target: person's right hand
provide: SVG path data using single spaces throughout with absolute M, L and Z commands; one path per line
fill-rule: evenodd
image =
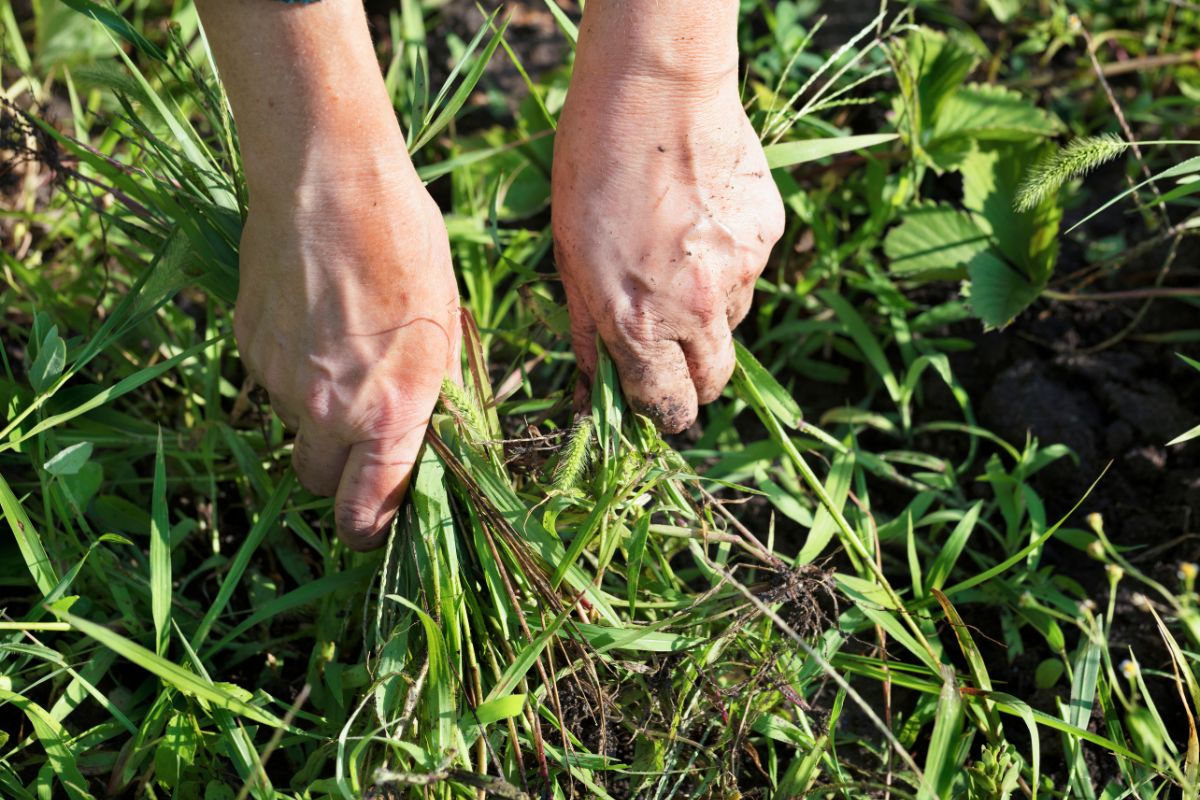
M 241 242 L 241 284 L 235 315 L 235 333 L 244 362 L 254 378 L 269 391 L 272 407 L 288 427 L 297 432 L 292 461 L 301 484 L 318 495 L 336 496 L 335 519 L 339 536 L 353 549 L 368 550 L 383 543 L 383 530 L 402 500 L 444 376 L 458 376 L 460 335 L 458 297 L 444 222 L 438 208 L 418 180 L 400 140 L 365 155 L 360 149 L 347 157 L 345 143 L 308 154 L 292 176 L 278 176 L 266 186 L 251 184 L 251 209 Z

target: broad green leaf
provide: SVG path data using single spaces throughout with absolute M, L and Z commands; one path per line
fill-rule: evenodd
M 895 51 L 897 66 L 896 74 L 902 90 L 895 101 L 900 130 L 907 135 L 915 135 L 919 141 L 915 143 L 920 148 L 926 139 L 925 130 L 932 128 L 942 105 L 961 85 L 976 63 L 977 55 L 960 36 L 945 34 L 922 27 L 912 30 Z
M 164 735 L 154 752 L 155 777 L 169 787 L 176 786 L 180 780 L 183 769 L 191 765 L 200 746 L 200 735 L 190 716 L 185 714 L 176 714 L 167 723 Z
M 89 442 L 80 442 L 63 449 L 44 464 L 44 469 L 52 475 L 61 476 L 74 475 L 78 473 L 88 461 L 93 451 L 93 444 Z
M 991 237 L 994 248 L 1011 263 L 1023 270 L 1040 291 L 1049 277 L 1058 254 L 1058 233 L 1062 213 L 1055 197 L 1047 197 L 1033 210 L 1025 212 L 1017 211 L 1014 206 L 1015 198 L 1028 168 L 1047 148 L 1014 143 L 995 145 L 974 150 L 963 162 L 960 169 L 963 179 L 963 201 L 982 230 Z
M 1022 0 L 986 0 L 987 5 L 999 22 L 1006 23 L 1021 10 Z
M 968 301 L 975 315 L 989 328 L 1002 328 L 1010 323 L 1016 315 L 1029 306 L 1039 295 L 1042 287 L 1032 283 L 1014 267 L 991 251 L 985 251 L 975 255 L 967 269 L 970 280 Z
M 932 133 L 933 140 L 928 146 L 931 150 L 940 142 L 951 138 L 962 137 L 977 141 L 1017 141 L 1056 136 L 1061 130 L 1061 124 L 1052 116 L 1016 92 L 997 85 L 969 84 L 948 96 L 938 114 Z
M 843 153 L 872 147 L 898 139 L 898 134 L 868 134 L 862 135 L 804 140 L 786 142 L 769 145 L 764 148 L 769 167 L 773 169 L 789 167 Z
M 927 204 L 911 207 L 902 214 L 901 224 L 891 230 L 884 241 L 884 251 L 890 260 L 890 271 L 900 277 L 927 279 L 950 279 L 964 277 L 967 266 L 975 256 L 991 247 L 991 242 L 987 234 L 976 224 L 971 215 L 945 204 Z
M 67 350 L 65 341 L 58 335 L 57 326 L 53 326 L 39 344 L 38 352 L 29 371 L 29 381 L 35 392 L 41 393 L 47 389 L 62 373 L 65 367 Z

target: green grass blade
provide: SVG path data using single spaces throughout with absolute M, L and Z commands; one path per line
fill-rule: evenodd
M 156 652 L 160 655 L 165 656 L 169 640 L 172 597 L 172 571 L 170 541 L 170 529 L 166 495 L 166 480 L 161 427 L 158 433 L 152 491 L 152 502 L 149 561 L 152 617 L 155 629 Z
M 228 604 L 254 553 L 269 531 L 279 524 L 281 511 L 294 487 L 294 477 L 290 470 L 276 485 L 273 492 L 238 551 L 223 579 L 217 595 L 191 639 L 192 648 L 197 649 L 202 645 L 216 621 Z
M 793 141 L 767 145 L 764 149 L 770 169 L 785 168 L 856 150 L 869 148 L 898 139 L 898 134 L 870 134 L 864 135 Z
M 650 528 L 651 515 L 645 514 L 639 518 L 635 526 L 628 545 L 627 574 L 627 590 L 628 612 L 630 619 L 634 618 L 636 611 L 637 599 L 641 570 Z
M 942 589 L 949 577 L 978 521 L 983 505 L 981 500 L 972 506 L 955 527 L 939 551 L 928 571 L 926 589 Z
M 483 51 L 475 61 L 443 108 L 431 122 L 427 124 L 410 149 L 410 153 L 415 153 L 425 146 L 446 127 L 464 105 L 485 71 L 503 36 L 510 20 L 506 20 L 493 35 Z M 497 12 L 493 12 L 492 19 L 494 18 Z
M 366 564 L 349 570 L 339 571 L 305 584 L 261 606 L 231 629 L 224 637 L 209 646 L 203 654 L 203 661 L 210 661 L 214 655 L 253 627 L 275 617 L 295 609 L 307 606 L 332 593 L 341 589 L 363 585 L 376 570 L 374 564 Z
M 204 702 L 272 727 L 282 727 L 282 722 L 271 713 L 248 704 L 221 687 L 161 657 L 147 649 L 101 625 L 65 612 L 56 612 L 75 629 L 136 665 L 155 675 L 181 692 Z
M 570 45 L 574 49 L 577 43 L 579 33 L 576 25 L 557 4 L 554 0 L 544 0 L 549 11 Z
M 925 780 L 918 795 L 919 800 L 948 800 L 952 797 L 951 788 L 961 769 L 958 756 L 963 737 L 962 723 L 963 705 L 952 665 L 943 665 L 942 670 L 943 683 L 935 717 L 933 730 L 928 746 L 924 771 Z
M 10 703 L 24 713 L 31 723 L 35 735 L 45 750 L 49 759 L 49 764 L 58 780 L 71 800 L 92 800 L 92 795 L 87 789 L 87 782 L 78 768 L 76 757 L 67 744 L 68 734 L 63 728 L 43 707 L 19 694 L 0 687 L 0 701 Z
M 0 474 L 0 508 L 14 536 L 26 566 L 33 578 L 35 584 L 44 597 L 49 596 L 59 582 L 57 574 L 42 544 L 41 539 L 21 504 L 4 477 Z

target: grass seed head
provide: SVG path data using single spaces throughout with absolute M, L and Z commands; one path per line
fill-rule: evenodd
M 1016 194 L 1014 205 L 1019 212 L 1031 211 L 1056 192 L 1070 179 L 1084 175 L 1122 153 L 1130 145 L 1114 134 L 1105 134 L 1100 136 L 1078 139 L 1041 159 L 1030 169 Z
M 448 379 L 443 381 L 442 388 L 442 400 L 448 411 L 458 419 L 477 442 L 485 439 L 486 426 L 479 410 L 464 388 L 453 381 Z
M 561 492 L 567 492 L 577 487 L 591 459 L 591 445 L 594 425 L 592 417 L 589 415 L 580 417 L 572 428 L 567 444 L 555 471 L 554 480 L 554 490 Z

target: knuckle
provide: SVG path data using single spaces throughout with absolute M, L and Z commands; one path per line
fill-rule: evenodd
M 782 238 L 786 228 L 785 214 L 781 199 L 778 194 L 778 190 L 774 190 L 773 202 L 769 203 L 761 222 L 761 235 L 768 251 Z
M 386 393 L 370 402 L 364 410 L 364 419 L 370 423 L 369 429 L 372 433 L 371 439 L 390 440 L 400 440 L 427 424 L 439 393 L 435 390 L 426 398 L 422 392 L 419 396 L 416 392 L 394 391 Z
M 620 344 L 634 353 L 642 353 L 662 342 L 677 340 L 680 332 L 679 327 L 668 319 L 655 307 L 649 304 L 638 304 L 627 311 L 618 314 L 615 321 Z
M 738 276 L 738 288 L 747 291 L 753 291 L 754 284 L 764 271 L 766 267 L 766 256 L 757 256 L 748 258 L 743 260 Z
M 336 413 L 333 390 L 327 384 L 316 382 L 305 387 L 302 400 L 302 409 L 306 418 L 319 425 L 326 425 L 336 420 L 340 415 Z

